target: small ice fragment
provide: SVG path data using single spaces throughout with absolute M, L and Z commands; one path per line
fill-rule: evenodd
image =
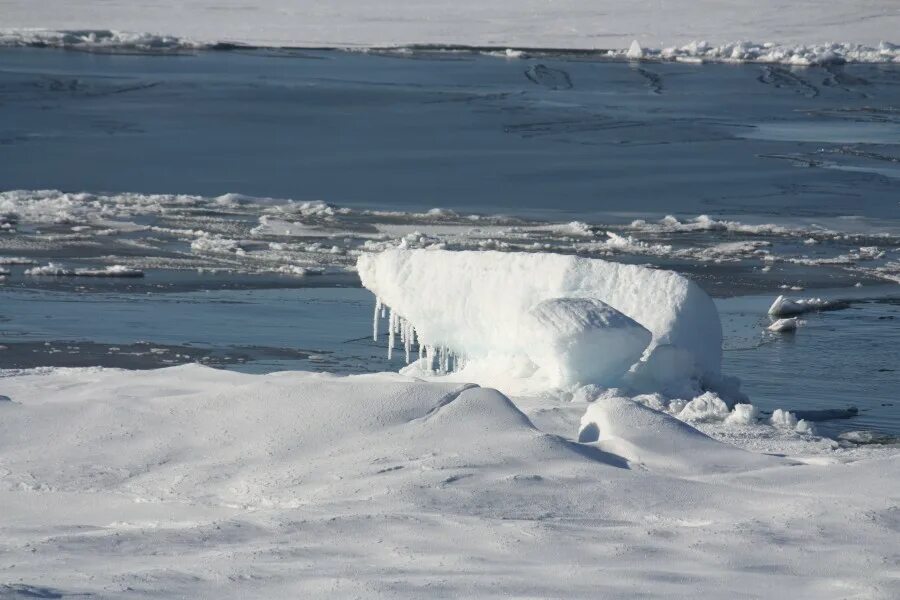
M 644 57 L 644 51 L 643 49 L 637 40 L 633 40 L 625 56 L 630 59 L 639 59 Z
M 788 318 L 782 318 L 775 321 L 767 327 L 768 331 L 779 333 L 793 332 L 798 328 L 799 320 L 797 317 L 792 317 Z
M 750 425 L 756 423 L 759 417 L 759 411 L 753 404 L 736 404 L 732 412 L 725 418 L 725 423 L 731 425 Z
M 804 434 L 815 435 L 815 428 L 813 424 L 803 419 L 800 419 L 795 427 L 795 431 L 799 433 Z
M 725 419 L 729 416 L 729 411 L 728 407 L 722 399 L 716 394 L 712 392 L 707 392 L 688 402 L 684 407 L 676 416 L 683 421 L 696 422 L 708 422 L 721 421 Z
M 782 409 L 775 409 L 772 414 L 768 423 L 774 427 L 786 429 L 792 429 L 796 428 L 798 421 L 795 414 Z

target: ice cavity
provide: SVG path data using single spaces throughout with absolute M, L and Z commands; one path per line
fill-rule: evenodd
M 710 298 L 692 282 L 675 273 L 593 259 L 553 254 L 394 249 L 360 256 L 357 266 L 363 285 L 377 296 L 376 325 L 383 309 L 387 309 L 390 348 L 400 338 L 407 353 L 413 343 L 424 349 L 424 360 L 415 361 L 406 372 L 421 376 L 456 369 L 459 377 L 516 394 L 551 388 L 595 384 L 608 386 L 623 378 L 632 389 L 680 394 L 697 391 L 720 380 L 722 330 L 716 309 Z

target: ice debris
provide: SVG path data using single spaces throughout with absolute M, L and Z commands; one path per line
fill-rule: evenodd
M 774 317 L 784 317 L 816 311 L 832 310 L 836 310 L 848 307 L 850 304 L 842 300 L 830 300 L 819 298 L 793 299 L 785 297 L 784 295 L 779 295 L 768 310 L 768 314 Z

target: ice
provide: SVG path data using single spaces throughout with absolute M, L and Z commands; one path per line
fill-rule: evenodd
M 75 277 L 98 277 L 121 278 L 139 278 L 144 276 L 143 271 L 122 265 L 112 265 L 101 268 L 69 268 L 59 264 L 51 262 L 44 266 L 35 267 L 25 270 L 25 275 L 32 276 Z
M 891 226 L 854 221 L 852 227 L 790 226 L 771 223 L 752 224 L 701 215 L 690 220 L 669 216 L 657 221 L 637 220 L 628 225 L 577 221 L 552 222 L 497 215 L 465 215 L 440 207 L 423 212 L 380 211 L 352 209 L 315 201 L 299 201 L 228 194 L 218 196 L 68 193 L 52 190 L 15 190 L 0 193 L 0 210 L 13 243 L 2 250 L 19 254 L 35 248 L 37 257 L 62 256 L 85 242 L 105 247 L 110 260 L 127 260 L 132 268 L 199 268 L 246 273 L 280 273 L 297 277 L 323 270 L 343 272 L 353 268 L 360 252 L 376 252 L 403 244 L 409 248 L 575 253 L 587 257 L 637 256 L 668 266 L 673 261 L 692 263 L 761 263 L 763 272 L 780 262 L 832 270 L 835 266 L 853 275 L 896 281 L 900 265 L 895 259 L 900 240 Z M 815 256 L 806 256 L 810 235 L 819 240 Z M 148 256 L 135 255 L 134 248 L 141 248 Z M 755 239 L 733 240 L 734 234 Z M 859 245 L 848 251 L 847 242 Z
M 775 409 L 770 417 L 769 422 L 773 427 L 785 429 L 792 429 L 800 433 L 811 434 L 815 433 L 813 425 L 804 419 L 799 419 L 795 413 L 781 409 Z
M 842 300 L 830 300 L 819 298 L 791 299 L 780 294 L 775 300 L 768 310 L 768 314 L 774 317 L 786 317 L 815 311 L 843 309 L 849 306 L 847 302 Z
M 780 333 L 792 332 L 796 330 L 800 324 L 800 320 L 795 317 L 789 317 L 787 318 L 780 318 L 771 323 L 766 329 L 771 332 Z
M 644 50 L 640 44 L 637 40 L 633 40 L 626 54 L 627 58 L 632 59 L 639 59 L 644 57 Z
M 603 313 L 602 304 L 570 303 L 572 299 L 593 300 L 605 304 L 650 332 L 652 338 L 640 361 L 634 362 L 630 376 L 634 383 L 657 389 L 697 389 L 719 382 L 722 334 L 717 312 L 710 298 L 688 279 L 671 272 L 564 255 L 395 249 L 360 256 L 357 267 L 362 283 L 383 303 L 414 326 L 421 344 L 446 349 L 466 359 L 466 373 L 460 376 L 508 390 L 523 388 L 542 389 L 585 376 L 608 378 L 611 364 L 621 364 L 635 354 L 641 330 L 613 313 Z M 598 358 L 595 367 L 585 368 L 585 352 L 595 354 L 602 339 L 612 340 L 619 335 L 632 340 L 615 359 Z M 569 347 L 563 355 L 541 348 L 537 365 L 531 354 L 549 341 L 556 348 L 561 348 L 568 334 L 571 341 L 578 340 L 578 352 Z M 538 309 L 543 301 L 565 299 Z
M 34 46 L 81 49 L 106 49 L 156 51 L 172 51 L 203 48 L 210 45 L 179 38 L 174 36 L 109 30 L 61 30 L 31 29 L 0 29 L 0 46 Z
M 773 0 L 736 0 L 726 3 L 710 0 L 677 0 L 660 3 L 570 0 L 513 2 L 505 0 L 412 3 L 401 0 L 386 0 L 375 4 L 358 0 L 343 0 L 325 5 L 307 0 L 258 0 L 249 4 L 240 0 L 161 2 L 137 5 L 126 0 L 9 0 L 4 3 L 2 43 L 8 45 L 45 45 L 61 47 L 155 51 L 184 51 L 220 43 L 229 48 L 242 44 L 273 47 L 337 47 L 353 49 L 377 48 L 409 53 L 415 45 L 449 48 L 466 45 L 505 57 L 516 56 L 524 49 L 581 49 L 612 57 L 633 58 L 640 56 L 661 60 L 783 63 L 802 66 L 838 62 L 897 62 L 900 51 L 895 44 L 900 25 L 894 0 L 867 0 L 863 7 L 853 3 L 818 3 L 813 11 L 804 3 L 786 3 Z
M 554 387 L 565 388 L 587 384 L 617 385 L 632 365 L 638 362 L 651 340 L 653 334 L 638 323 L 601 301 L 588 298 L 557 298 L 542 301 L 532 307 L 524 321 L 524 327 L 531 331 L 534 342 L 527 351 L 528 356 Z

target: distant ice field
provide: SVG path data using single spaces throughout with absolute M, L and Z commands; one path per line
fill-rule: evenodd
M 844 60 L 868 62 L 897 62 L 900 13 L 893 0 L 859 0 L 839 3 L 810 0 L 677 0 L 637 2 L 562 0 L 547 2 L 543 0 L 433 1 L 426 2 L 341 0 L 324 3 L 307 0 L 219 0 L 215 2 L 171 0 L 137 4 L 123 0 L 45 0 L 38 4 L 24 0 L 7 0 L 0 4 L 3 17 L 0 44 L 41 44 L 92 49 L 120 48 L 157 50 L 244 45 L 263 47 L 336 47 L 361 49 L 429 45 L 434 47 L 527 48 L 591 50 L 618 57 L 652 56 L 671 59 L 738 61 L 754 60 L 799 64 Z

